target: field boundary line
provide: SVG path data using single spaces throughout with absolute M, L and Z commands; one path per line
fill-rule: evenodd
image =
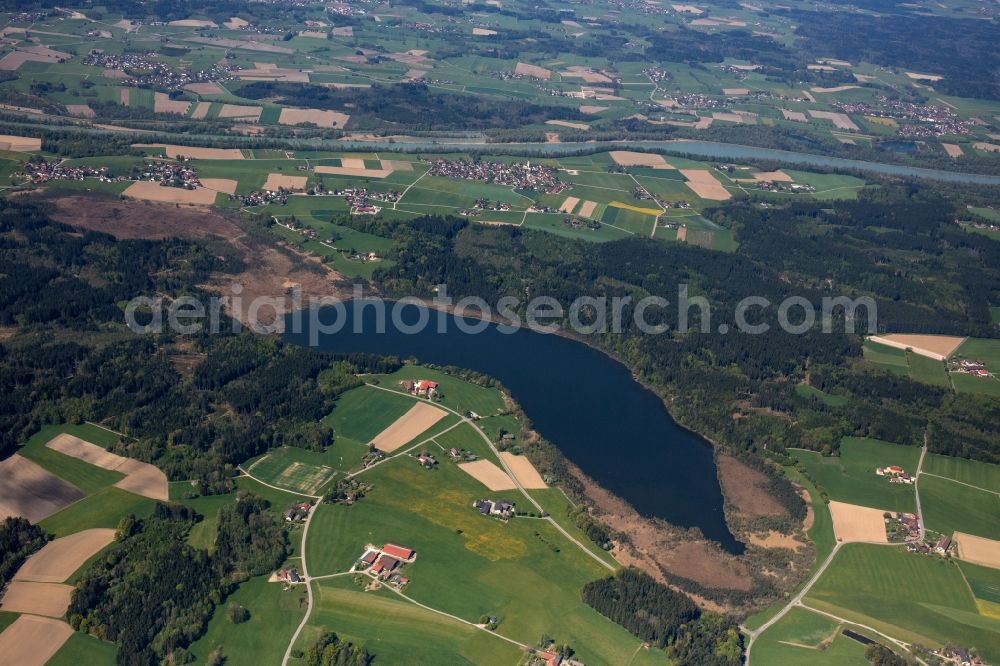
M 268 483 L 254 476 L 241 466 L 236 468 L 243 473 L 243 475 L 254 480 L 255 481 L 273 489 L 304 497 L 314 498 L 312 499 L 322 500 L 322 496 L 314 495 L 288 489 Z
M 951 478 L 928 472 L 922 472 L 923 475 L 934 477 L 945 480 L 962 485 L 987 493 L 1000 496 L 1000 492 L 984 488 L 977 486 Z
M 409 190 L 418 182 L 422 179 L 431 171 L 429 167 L 428 170 L 423 173 L 406 187 L 397 199 L 393 204 L 393 210 L 397 210 L 397 204 L 403 200 Z
M 485 628 L 462 618 L 426 605 L 406 595 L 401 591 L 389 586 L 383 586 L 409 602 L 419 607 L 434 613 L 444 616 L 485 632 L 519 647 L 525 650 L 531 650 L 531 647 L 516 640 Z

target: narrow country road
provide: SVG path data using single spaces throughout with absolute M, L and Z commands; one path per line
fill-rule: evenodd
M 307 609 L 302 619 L 288 645 L 282 661 L 282 666 L 287 666 L 291 657 L 291 653 L 295 644 L 308 621 L 314 604 L 313 593 L 311 582 L 308 572 L 306 544 L 307 537 L 312 518 L 316 510 L 322 502 L 320 498 L 311 508 L 307 516 L 304 526 L 300 545 L 301 555 L 302 578 L 306 586 L 307 594 Z
M 923 443 L 917 469 L 914 476 L 914 490 L 916 502 L 916 514 L 918 522 L 919 532 L 919 539 L 921 543 L 925 540 L 926 530 L 922 510 L 919 489 L 919 478 L 922 472 L 922 468 L 927 450 L 928 437 L 926 431 L 924 434 Z
M 777 622 L 795 606 L 801 605 L 801 601 L 815 583 L 823 574 L 843 545 L 843 542 L 837 542 L 825 560 L 802 588 L 781 610 L 756 630 L 751 630 L 740 627 L 749 637 L 746 651 L 747 657 L 745 663 L 749 666 L 751 650 L 756 638 Z
M 519 491 L 540 513 L 547 513 L 535 499 L 530 495 L 510 469 L 489 437 L 478 426 L 475 422 L 450 407 L 436 403 L 432 403 L 458 416 L 464 423 L 468 423 L 480 436 L 499 461 L 505 472 L 512 480 Z M 560 533 L 598 563 L 610 571 L 615 572 L 616 568 L 597 555 L 573 536 L 553 519 L 549 516 L 543 517 Z M 372 384 L 366 383 L 369 387 L 399 395 L 409 395 L 394 390 Z M 416 400 L 421 399 L 415 396 L 408 396 Z

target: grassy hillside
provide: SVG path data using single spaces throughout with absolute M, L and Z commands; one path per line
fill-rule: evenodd
M 919 449 L 868 438 L 858 438 L 848 437 L 841 440 L 839 457 L 825 457 L 816 452 L 795 450 L 795 456 L 831 499 L 844 502 L 893 511 L 915 511 L 916 506 L 913 486 L 902 484 L 891 484 L 887 478 L 876 475 L 875 468 L 898 464 L 910 473 L 915 473 L 920 453 Z
M 432 472 L 421 468 L 415 461 L 404 459 L 380 466 L 363 476 L 375 489 L 354 506 L 321 506 L 314 517 L 307 546 L 311 576 L 346 572 L 368 543 L 396 542 L 415 549 L 419 557 L 404 572 L 411 581 L 405 592 L 421 603 L 476 623 L 484 613 L 502 618 L 498 633 L 532 645 L 542 632 L 572 644 L 586 663 L 623 663 L 638 644 L 627 632 L 581 603 L 579 593 L 585 583 L 609 573 L 544 521 L 521 516 L 506 524 L 481 516 L 470 506 L 476 497 L 519 499 L 515 492 L 492 493 L 448 461 Z

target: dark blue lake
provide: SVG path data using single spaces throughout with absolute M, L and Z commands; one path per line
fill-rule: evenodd
M 352 307 L 348 306 L 344 326 L 339 332 L 318 336 L 319 348 L 330 352 L 368 352 L 473 369 L 499 379 L 523 408 L 538 432 L 561 450 L 564 455 L 605 488 L 632 504 L 643 516 L 658 517 L 681 527 L 696 527 L 730 552 L 741 553 L 744 546 L 732 536 L 724 520 L 722 495 L 709 442 L 676 424 L 657 395 L 635 382 L 626 366 L 577 341 L 524 329 L 507 334 L 492 325 L 476 335 L 459 331 L 453 316 L 431 311 L 431 325 L 410 335 L 394 328 L 388 316 L 384 333 L 376 332 L 376 314 L 370 306 L 362 312 L 362 333 L 356 333 Z M 306 345 L 311 337 L 307 331 L 285 334 L 286 341 Z M 416 306 L 405 306 L 405 322 L 417 321 Z M 438 317 L 447 320 L 447 331 L 438 333 Z M 334 321 L 333 314 L 320 318 L 325 322 Z

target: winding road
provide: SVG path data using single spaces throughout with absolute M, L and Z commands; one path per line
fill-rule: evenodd
M 474 421 L 448 406 L 433 403 L 437 406 L 459 417 L 460 421 L 431 437 L 405 449 L 396 455 L 387 457 L 371 466 L 347 476 L 355 477 L 377 466 L 395 459 L 443 434 L 464 424 L 470 425 L 482 438 L 520 492 L 542 515 L 539 519 L 546 521 L 571 542 L 600 565 L 612 572 L 617 568 L 596 554 L 555 521 L 527 491 L 512 472 L 489 437 Z M 306 544 L 311 521 L 322 501 L 322 497 L 293 491 L 267 483 L 252 475 L 252 467 L 248 469 L 239 466 L 239 470 L 244 475 L 268 487 L 317 500 L 310 510 L 304 522 L 300 548 L 302 579 L 307 591 L 307 606 L 306 611 L 287 647 L 281 665 L 288 666 L 294 646 L 308 622 L 314 606 L 314 597 L 312 581 L 344 575 L 348 572 L 311 577 L 308 572 L 307 551 Z M 531 648 L 511 638 L 503 636 L 462 618 L 425 605 L 390 587 L 398 596 L 424 609 L 477 628 L 526 650 Z M 422 398 L 369 383 L 365 383 L 368 387 L 425 402 Z

